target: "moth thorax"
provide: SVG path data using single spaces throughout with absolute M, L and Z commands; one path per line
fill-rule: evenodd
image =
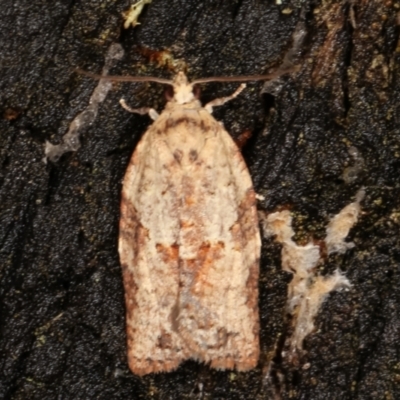
M 195 98 L 193 94 L 193 89 L 192 85 L 188 81 L 186 76 L 182 71 L 178 73 L 173 81 L 174 96 L 174 100 L 179 104 L 183 104 L 188 103 L 194 100 Z

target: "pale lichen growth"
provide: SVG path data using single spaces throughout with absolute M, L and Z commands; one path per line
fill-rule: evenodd
M 349 280 L 337 269 L 330 276 L 323 276 L 319 275 L 316 267 L 323 262 L 320 247 L 311 242 L 303 246 L 297 245 L 292 239 L 294 232 L 292 226 L 292 218 L 289 211 L 285 210 L 267 215 L 261 215 L 261 220 L 265 236 L 275 236 L 277 241 L 282 244 L 282 269 L 293 274 L 293 278 L 289 285 L 286 311 L 292 317 L 293 333 L 289 340 L 290 353 L 301 350 L 304 338 L 313 331 L 315 318 L 319 311 L 321 306 L 330 292 L 351 286 Z M 356 201 L 348 205 L 332 218 L 327 227 L 327 233 L 325 241 L 329 254 L 336 252 L 342 253 L 355 244 L 343 242 L 353 225 L 357 222 L 360 211 L 360 203 L 366 193 L 361 189 L 357 194 Z
M 78 114 L 70 124 L 68 131 L 62 138 L 62 142 L 60 144 L 54 145 L 47 140 L 45 144 L 45 157 L 42 161 L 47 162 L 48 159 L 53 162 L 57 162 L 64 153 L 72 151 L 77 151 L 80 147 L 80 142 L 79 138 L 82 130 L 92 124 L 97 115 L 99 104 L 104 101 L 112 85 L 111 81 L 100 80 L 90 97 L 89 104 L 85 110 Z M 102 71 L 102 75 L 107 75 L 110 68 L 115 64 L 115 60 L 120 60 L 123 56 L 124 52 L 120 44 L 112 44 L 108 50 L 105 61 L 104 67 Z
M 261 213 L 261 221 L 263 225 L 264 235 L 268 237 L 276 235 L 276 240 L 280 243 L 284 243 L 291 240 L 291 239 L 294 234 L 291 224 L 292 222 L 292 218 L 290 213 L 287 209 L 283 211 L 277 212 L 265 216 Z
M 282 269 L 293 274 L 293 278 L 289 285 L 288 290 L 287 313 L 292 314 L 294 309 L 298 307 L 308 290 L 310 285 L 309 280 L 320 258 L 320 251 L 319 246 L 309 243 L 304 246 L 297 245 L 292 239 L 294 232 L 292 228 L 292 218 L 288 210 L 274 213 L 262 218 L 264 232 L 266 236 L 276 236 L 276 240 L 283 245 L 281 253 L 282 261 Z
M 329 254 L 335 253 L 344 253 L 348 249 L 354 247 L 354 243 L 345 242 L 344 240 L 347 236 L 350 230 L 357 221 L 361 210 L 360 203 L 366 194 L 363 188 L 357 193 L 355 202 L 352 203 L 345 207 L 336 215 L 331 219 L 326 230 L 327 234 L 325 240 Z
M 348 280 L 337 268 L 332 275 L 326 276 L 317 275 L 309 284 L 307 289 L 303 295 L 296 311 L 296 322 L 291 340 L 291 350 L 297 349 L 301 351 L 304 338 L 314 330 L 314 321 L 323 303 L 331 292 L 344 288 L 348 288 L 352 286 Z
M 284 211 L 273 213 L 266 217 L 262 217 L 263 229 L 266 236 L 276 236 L 276 240 L 282 244 L 282 269 L 293 274 L 293 278 L 288 287 L 288 301 L 287 306 L 290 314 L 293 310 L 298 305 L 307 290 L 308 285 L 308 279 L 313 270 L 317 265 L 320 258 L 320 253 L 319 246 L 309 243 L 304 246 L 297 245 L 292 239 L 294 232 L 292 228 L 292 218 L 288 209 Z
M 134 4 L 130 6 L 129 10 L 128 10 L 122 14 L 125 20 L 124 25 L 124 29 L 128 29 L 131 24 L 133 28 L 134 27 L 140 24 L 138 21 L 139 16 L 141 13 L 143 9 L 146 4 L 150 4 L 153 0 L 140 0 Z
M 310 243 L 304 246 L 299 246 L 292 242 L 290 243 L 284 243 L 282 250 L 282 268 L 287 271 L 293 273 L 293 278 L 289 285 L 288 294 L 287 310 L 290 314 L 300 304 L 306 295 L 311 283 L 310 280 L 319 261 L 320 257 L 320 251 L 319 246 Z

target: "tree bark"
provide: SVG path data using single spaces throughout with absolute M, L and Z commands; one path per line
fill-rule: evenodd
M 144 7 L 137 27 L 124 30 L 122 12 L 130 8 L 129 0 L 97 2 L 3 0 L 0 14 L 1 56 L 0 183 L 0 397 L 6 399 L 161 399 L 170 398 L 237 399 L 400 399 L 400 178 L 400 79 L 399 4 L 390 0 L 308 1 L 241 1 L 155 0 Z M 348 238 L 356 246 L 344 255 L 329 256 L 319 270 L 323 275 L 340 268 L 353 285 L 348 291 L 331 293 L 315 320 L 316 330 L 305 339 L 304 350 L 295 363 L 281 357 L 282 344 L 289 331 L 285 305 L 290 275 L 280 269 L 280 246 L 271 239 L 263 240 L 260 283 L 261 355 L 258 368 L 248 373 L 216 371 L 190 360 L 173 373 L 135 377 L 127 367 L 123 287 L 117 247 L 121 182 L 128 160 L 151 119 L 127 113 L 117 102 L 123 96 L 131 107 L 152 107 L 161 112 L 164 102 L 160 85 L 145 83 L 114 83 L 97 112 L 80 132 L 80 149 L 66 153 L 55 163 L 43 163 L 45 142 L 61 143 L 75 117 L 86 109 L 97 82 L 74 72 L 77 67 L 97 73 L 102 71 L 108 49 L 119 42 L 125 55 L 114 63 L 109 74 L 151 75 L 170 79 L 182 66 L 190 78 L 262 74 L 282 64 L 288 54 L 300 70 L 282 78 L 273 86 L 259 82 L 249 83 L 245 92 L 213 113 L 236 139 L 245 131 L 253 132 L 243 151 L 257 191 L 266 198 L 259 203 L 259 209 L 268 213 L 286 207 L 293 212 L 297 243 L 323 239 L 328 219 L 352 201 L 359 188 L 364 187 L 363 214 Z M 239 84 L 218 83 L 203 85 L 202 103 L 231 94 Z

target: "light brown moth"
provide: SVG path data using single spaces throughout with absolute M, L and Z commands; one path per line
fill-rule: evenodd
M 258 278 L 259 270 L 260 241 L 255 194 L 249 173 L 239 150 L 228 133 L 211 115 L 213 102 L 203 108 L 193 94 L 192 86 L 181 71 L 173 81 L 174 96 L 159 116 L 152 109 L 149 113 L 155 120 L 141 139 L 130 161 L 124 179 L 122 191 L 119 248 L 124 280 L 127 316 L 128 361 L 131 371 L 138 375 L 173 370 L 183 361 L 190 358 L 209 363 L 213 368 L 247 370 L 256 367 L 259 355 Z M 220 104 L 236 96 L 242 87 L 230 97 L 217 102 Z
M 213 106 L 221 105 L 237 96 L 245 88 L 243 83 L 232 96 L 212 101 L 203 107 L 193 94 L 193 86 L 198 83 L 213 81 L 239 81 L 267 79 L 275 76 L 227 78 L 207 78 L 189 83 L 184 73 L 180 71 L 172 81 L 147 77 L 102 77 L 110 80 L 127 81 L 153 81 L 173 86 L 174 95 L 160 115 L 153 109 L 130 109 L 122 99 L 121 104 L 129 111 L 143 114 L 148 113 L 154 121 L 145 133 L 133 154 L 124 177 L 121 202 L 119 248 L 125 291 L 128 356 L 129 368 L 138 375 L 175 370 L 184 360 L 193 359 L 209 364 L 212 368 L 245 371 L 256 367 L 259 356 L 258 284 L 260 249 L 260 237 L 256 206 L 256 198 L 250 175 L 239 149 L 221 124 L 211 114 Z

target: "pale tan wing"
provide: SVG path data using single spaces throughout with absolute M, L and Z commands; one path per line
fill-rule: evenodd
M 169 128 L 168 142 L 172 152 L 178 155 L 183 172 L 181 191 L 179 254 L 180 262 L 180 281 L 178 331 L 188 348 L 191 357 L 211 364 L 213 368 L 246 370 L 256 367 L 259 355 L 258 278 L 259 270 L 260 240 L 255 195 L 248 170 L 238 149 L 229 135 L 217 121 L 204 108 L 194 112 L 188 111 L 183 115 L 174 117 L 175 124 Z
M 128 360 L 131 371 L 138 375 L 175 369 L 186 356 L 181 338 L 173 326 L 173 316 L 176 312 L 179 293 L 178 244 L 180 227 L 178 214 L 180 205 L 175 183 L 179 182 L 179 170 L 171 153 L 158 133 L 164 116 L 162 114 L 157 121 L 149 128 L 139 143 L 130 161 L 124 178 L 122 194 L 119 242 L 119 250 L 122 267 L 125 291 L 128 352 Z

